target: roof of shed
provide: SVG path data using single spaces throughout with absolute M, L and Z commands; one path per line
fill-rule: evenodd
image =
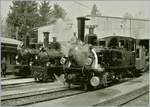
M 21 43 L 23 41 L 21 41 L 14 39 L 4 37 L 0 37 L 0 41 L 1 43 L 12 44 L 17 45 Z

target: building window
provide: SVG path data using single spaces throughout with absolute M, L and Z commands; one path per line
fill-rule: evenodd
M 106 46 L 106 42 L 104 41 L 99 41 L 99 45 L 102 46 Z
M 120 40 L 119 43 L 119 47 L 124 47 L 124 40 Z
M 131 50 L 134 51 L 135 49 L 135 41 L 133 39 L 131 42 Z

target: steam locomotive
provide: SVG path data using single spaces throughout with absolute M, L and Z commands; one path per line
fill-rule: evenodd
M 64 55 L 61 51 L 61 47 L 60 43 L 57 42 L 55 36 L 53 39 L 53 43 L 52 41 L 49 45 L 49 32 L 44 32 L 45 39 L 44 40 L 44 47 L 42 47 L 41 46 L 40 51 L 34 58 L 35 60 L 33 62 L 31 66 L 31 70 L 33 74 L 34 79 L 37 81 L 41 82 L 52 81 L 56 80 L 55 75 L 59 75 L 58 76 L 63 73 L 62 72 L 63 66 L 60 61 L 61 59 Z
M 113 36 L 105 38 L 102 39 L 104 40 L 98 40 L 96 34 L 94 34 L 94 30 L 95 26 L 91 25 L 87 28 L 89 28 L 89 34 L 84 37 L 85 27 L 85 21 L 89 19 L 83 17 L 79 17 L 77 18 L 78 22 L 78 36 L 79 42 L 78 42 L 74 45 L 72 47 L 68 53 L 67 68 L 65 68 L 65 79 L 67 83 L 69 88 L 70 88 L 71 84 L 77 84 L 82 86 L 84 90 L 95 89 L 100 88 L 98 87 L 108 86 L 109 83 L 120 81 L 124 78 L 131 76 L 129 77 L 139 76 L 139 74 L 136 70 L 135 63 L 135 40 L 132 38 L 123 37 L 117 36 Z
M 24 43 L 19 45 L 17 51 L 18 51 L 16 57 L 16 64 L 14 68 L 15 68 L 14 75 L 22 77 L 30 77 L 32 76 L 32 72 L 31 71 L 30 66 L 34 60 L 35 55 L 38 54 L 39 50 L 35 48 L 35 44 L 30 45 L 29 42 L 29 37 L 27 36 L 25 41 Z

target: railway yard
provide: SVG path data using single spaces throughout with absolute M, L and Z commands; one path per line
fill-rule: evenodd
M 8 79 L 10 78 L 4 79 L 0 82 L 2 83 L 1 104 L 3 106 L 17 106 L 15 105 L 22 106 L 42 106 L 53 105 L 74 106 L 93 106 L 91 105 L 98 106 L 124 106 L 133 105 L 148 106 L 149 88 L 148 79 L 149 81 L 148 75 L 147 71 L 146 73 L 143 73 L 141 77 L 125 80 L 121 83 L 115 84 L 111 86 L 96 90 L 92 91 L 84 91 L 80 89 L 80 87 L 74 85 L 71 89 L 68 89 L 68 87 L 60 81 L 43 83 L 34 82 L 34 79 L 30 78 L 22 79 L 18 78 L 18 79 L 14 78 Z
M 84 4 L 79 2 L 69 1 L 57 3 L 58 1 L 53 2 L 45 1 L 11 1 L 11 4 L 4 4 L 7 2 L 3 2 L 4 6 L 6 5 L 10 7 L 9 13 L 6 19 L 4 17 L 5 24 L 1 40 L 2 41 L 1 64 L 1 106 L 149 106 L 149 19 L 145 17 L 143 7 L 147 6 L 147 4 L 137 2 L 127 4 L 123 2 L 118 4 L 116 3 L 109 5 L 104 4 L 98 1 L 85 1 Z M 135 6 L 134 9 L 139 9 L 137 12 L 133 11 L 134 15 L 130 14 L 132 6 Z M 107 9 L 101 7 L 109 7 L 110 11 L 109 14 L 104 14 Z M 76 11 L 75 15 L 73 10 L 76 10 L 76 4 L 79 10 L 84 10 L 84 11 Z M 114 11 L 114 15 L 110 13 L 115 7 L 118 7 Z M 103 10 L 102 15 L 97 6 Z M 92 11 L 89 13 L 89 8 Z M 85 10 L 81 7 L 87 8 Z M 132 4 L 130 8 L 129 4 Z M 4 11 L 6 7 L 3 7 Z M 144 11 L 148 14 L 149 12 Z

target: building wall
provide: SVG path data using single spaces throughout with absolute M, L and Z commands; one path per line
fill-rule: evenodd
M 102 38 L 112 36 L 117 36 L 130 37 L 138 39 L 148 39 L 150 35 L 149 28 L 149 24 L 150 24 L 149 20 L 139 19 L 134 19 L 132 20 L 126 19 L 119 17 L 109 17 L 101 16 L 103 17 L 98 16 L 100 17 L 88 17 L 92 20 L 87 21 L 86 25 L 92 24 L 97 25 L 98 25 L 95 29 L 95 34 L 97 34 L 98 38 Z M 88 33 L 88 29 L 86 29 L 86 33 Z
M 73 24 L 71 20 L 63 20 L 61 19 L 59 20 L 55 23 L 54 24 L 41 27 L 38 28 L 38 43 L 42 42 L 43 44 L 43 32 L 49 32 L 49 42 L 53 41 L 52 40 L 52 37 L 56 37 L 57 39 L 57 41 L 69 41 L 73 36 L 73 32 L 74 32 L 73 28 Z
M 9 73 L 7 72 L 12 72 L 13 68 L 13 67 L 15 64 L 15 57 L 17 53 L 17 46 L 22 42 L 14 39 L 13 39 L 2 37 L 0 37 L 1 47 L 1 62 L 4 57 L 6 60 L 7 67 L 7 71 L 5 72 Z
M 149 39 L 150 34 L 149 29 L 150 28 L 149 24 L 150 24 L 149 20 L 139 19 L 134 19 L 132 20 L 126 19 L 119 17 L 100 16 L 98 17 L 88 17 L 90 16 L 86 17 L 90 19 L 91 20 L 86 21 L 86 25 L 85 26 L 92 24 L 97 25 L 97 26 L 94 31 L 98 38 L 102 38 L 111 36 L 115 36 L 130 37 L 137 39 Z M 43 42 L 43 32 L 47 31 L 50 32 L 50 41 L 52 41 L 52 37 L 57 37 L 57 40 L 60 41 L 68 41 L 73 37 L 73 33 L 76 32 L 77 32 L 77 21 L 75 17 L 74 21 L 70 20 L 58 20 L 55 24 L 51 25 L 43 26 L 44 27 L 39 27 L 38 32 L 38 42 Z M 85 35 L 89 33 L 89 31 L 86 27 L 85 30 Z
M 5 58 L 8 65 L 14 65 L 15 63 L 15 57 L 17 53 L 17 45 L 8 44 L 4 43 L 1 43 L 1 61 L 4 57 Z

